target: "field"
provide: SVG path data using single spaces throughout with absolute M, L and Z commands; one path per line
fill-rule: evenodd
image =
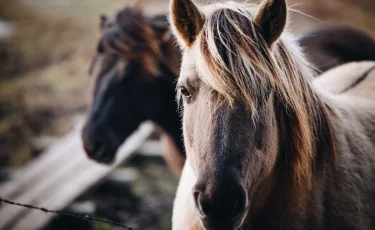
M 99 15 L 103 13 L 111 16 L 125 4 L 123 0 L 0 0 L 0 21 L 5 22 L 13 28 L 14 33 L 10 36 L 0 38 L 0 169 L 21 167 L 36 156 L 48 146 L 71 129 L 75 115 L 84 114 L 88 106 L 90 95 L 90 80 L 87 73 L 89 64 L 99 35 Z M 123 194 L 114 195 L 102 186 L 79 199 L 95 201 L 102 208 L 97 215 L 122 221 L 130 220 L 131 225 L 150 228 L 154 223 L 158 222 L 156 229 L 168 228 L 171 208 L 176 182 L 163 167 L 163 163 L 158 160 L 135 159 L 130 165 L 137 168 L 138 178 L 131 186 L 127 185 Z M 298 35 L 315 27 L 335 23 L 345 24 L 360 28 L 375 36 L 375 1 L 369 0 L 288 0 L 291 7 L 291 29 Z M 138 3 L 144 8 L 146 13 L 153 14 L 165 12 L 169 3 L 164 0 L 145 0 Z M 156 188 L 153 194 L 148 194 L 146 184 Z M 108 226 L 97 225 L 93 229 L 109 229 Z M 158 208 L 163 211 L 152 216 L 149 211 L 157 212 Z M 115 206 L 123 198 L 122 207 Z M 108 194 L 102 198 L 97 194 Z M 149 216 L 150 220 L 144 220 L 145 216 Z M 123 197 L 136 197 L 128 200 Z M 155 182 L 156 178 L 165 178 Z M 51 225 L 48 229 L 57 229 Z M 153 179 L 154 171 L 158 174 Z M 121 211 L 115 212 L 116 207 Z M 138 224 L 145 222 L 145 226 Z M 145 212 L 144 216 L 139 214 Z M 135 210 L 135 206 L 140 208 Z

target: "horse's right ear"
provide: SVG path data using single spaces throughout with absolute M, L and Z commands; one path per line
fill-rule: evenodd
M 285 0 L 263 0 L 255 16 L 254 21 L 257 25 L 263 38 L 268 44 L 270 46 L 280 37 L 283 31 L 286 24 L 287 16 L 287 8 Z
M 100 30 L 104 30 L 107 22 L 108 21 L 108 17 L 105 15 L 101 15 L 100 18 Z
M 188 47 L 192 45 L 203 26 L 204 22 L 204 17 L 202 13 L 198 9 L 194 3 L 190 0 L 172 0 L 170 8 L 170 15 L 171 25 L 173 30 L 181 44 L 182 45 Z

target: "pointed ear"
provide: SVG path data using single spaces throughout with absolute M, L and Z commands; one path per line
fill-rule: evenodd
M 287 8 L 285 0 L 263 0 L 255 16 L 254 21 L 258 27 L 263 38 L 268 44 L 270 46 L 280 37 L 283 31 L 286 24 L 287 16 Z
M 204 17 L 202 13 L 198 9 L 194 3 L 190 0 L 172 0 L 171 3 L 170 13 L 172 29 L 182 44 L 188 47 L 192 45 L 203 26 L 204 22 Z
M 107 21 L 108 21 L 108 17 L 106 15 L 102 14 L 101 16 L 100 14 L 100 23 L 99 27 L 102 32 L 104 29 L 105 29 Z
M 164 15 L 157 15 L 159 16 L 154 16 L 151 20 L 151 26 L 155 32 L 158 39 L 161 43 L 163 43 L 169 40 L 172 35 L 169 29 L 169 25 L 167 17 Z

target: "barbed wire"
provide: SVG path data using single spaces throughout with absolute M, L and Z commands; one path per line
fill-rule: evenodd
M 0 197 L 0 204 L 3 202 L 10 205 L 18 206 L 30 209 L 41 211 L 47 213 L 55 214 L 59 215 L 68 216 L 76 218 L 85 220 L 90 222 L 91 221 L 100 222 L 104 223 L 123 228 L 130 230 L 134 230 L 134 229 L 128 226 L 121 223 L 116 222 L 91 216 L 89 215 L 81 215 L 63 211 L 50 210 L 46 208 L 42 207 L 35 206 L 27 204 L 24 204 L 5 199 L 2 197 Z

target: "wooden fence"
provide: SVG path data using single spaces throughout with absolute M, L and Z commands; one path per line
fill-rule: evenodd
M 144 143 L 154 130 L 152 124 L 147 122 L 142 124 L 137 131 L 132 134 L 119 149 L 115 163 L 110 166 L 102 165 L 89 160 L 83 150 L 80 135 L 82 121 L 77 126 L 60 141 L 52 146 L 39 157 L 27 165 L 16 174 L 12 179 L 0 185 L 0 196 L 18 202 L 55 210 L 60 210 L 66 207 L 80 195 L 89 189 L 94 185 L 102 181 L 114 168 L 128 159 L 141 147 L 143 152 L 153 153 L 155 149 L 159 147 L 157 142 Z M 43 212 L 27 209 L 20 207 L 1 204 L 0 209 L 0 230 L 40 229 L 49 222 L 53 215 L 47 215 Z

